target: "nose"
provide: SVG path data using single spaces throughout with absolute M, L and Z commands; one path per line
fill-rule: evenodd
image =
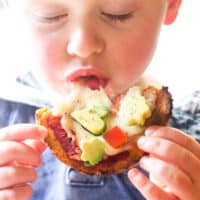
M 70 35 L 67 46 L 67 52 L 68 54 L 82 58 L 87 58 L 91 56 L 92 55 L 98 54 L 102 52 L 104 48 L 104 43 L 103 39 L 96 34 L 96 31 L 93 29 L 85 27 L 78 27 L 73 30 Z

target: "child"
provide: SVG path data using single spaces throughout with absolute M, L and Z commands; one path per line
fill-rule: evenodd
M 144 77 L 143 73 L 151 60 L 155 49 L 160 30 L 162 24 L 172 24 L 177 15 L 181 0 L 153 0 L 149 1 L 143 0 L 103 0 L 99 1 L 93 0 L 57 0 L 53 1 L 49 0 L 24 0 L 14 1 L 8 0 L 4 2 L 7 6 L 6 15 L 12 28 L 17 22 L 17 29 L 13 30 L 16 37 L 19 30 L 23 30 L 17 39 L 21 44 L 25 39 L 26 45 L 21 57 L 31 69 L 32 73 L 28 73 L 25 77 L 17 79 L 19 85 L 31 89 L 32 98 L 26 93 L 17 94 L 18 101 L 40 106 L 46 103 L 42 100 L 45 92 L 57 97 L 70 95 L 71 90 L 69 81 L 72 72 L 76 71 L 82 75 L 90 75 L 94 73 L 97 77 L 92 84 L 100 84 L 102 78 L 108 80 L 107 88 L 117 95 L 134 84 L 144 83 L 148 85 L 153 83 L 150 79 Z M 37 107 L 19 103 L 11 104 L 7 101 L 0 101 L 6 114 L 2 120 L 10 121 L 4 124 L 10 125 L 0 130 L 0 199 L 24 200 L 31 199 L 53 200 L 100 199 L 143 199 L 136 189 L 130 185 L 130 180 L 147 200 L 196 200 L 200 199 L 200 145 L 194 140 L 179 130 L 165 127 L 150 127 L 138 142 L 138 146 L 149 154 L 140 160 L 140 167 L 149 172 L 151 180 L 148 180 L 138 169 L 131 169 L 128 173 L 129 181 L 126 173 L 116 175 L 108 178 L 83 176 L 72 169 L 67 167 L 55 159 L 47 149 L 44 153 L 46 146 L 42 141 L 46 135 L 46 130 L 42 127 L 34 125 L 34 112 Z M 29 125 L 23 124 L 12 125 L 12 118 L 16 122 L 29 122 Z M 28 183 L 36 181 L 32 186 Z M 40 94 L 36 99 L 35 94 Z M 88 81 L 88 86 L 92 83 Z

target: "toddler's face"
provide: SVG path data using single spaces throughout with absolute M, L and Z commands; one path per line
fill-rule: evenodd
M 33 66 L 38 75 L 48 87 L 61 94 L 65 95 L 69 92 L 68 81 L 77 79 L 80 76 L 95 76 L 99 79 L 106 80 L 108 80 L 108 85 L 116 94 L 121 92 L 133 84 L 139 78 L 146 68 L 152 57 L 155 48 L 161 25 L 163 21 L 167 7 L 167 0 L 83 0 L 17 0 L 10 2 L 16 12 L 23 13 L 25 19 L 21 25 L 23 30 L 24 37 L 30 37 L 30 43 L 26 46 L 30 56 L 28 64 Z

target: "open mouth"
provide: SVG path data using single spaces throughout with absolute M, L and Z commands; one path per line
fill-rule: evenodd
M 88 87 L 93 90 L 101 89 L 99 88 L 101 87 L 105 88 L 107 84 L 109 79 L 106 77 L 104 73 L 99 71 L 98 69 L 94 68 L 81 68 L 71 73 L 66 76 L 67 81 L 72 82 L 81 82 L 79 83 Z
M 92 75 L 90 76 L 86 76 L 80 77 L 76 80 L 79 80 L 88 87 L 93 90 L 96 90 L 100 88 L 100 87 L 104 87 L 102 88 L 106 87 L 107 82 L 106 79 L 101 79 L 96 76 Z

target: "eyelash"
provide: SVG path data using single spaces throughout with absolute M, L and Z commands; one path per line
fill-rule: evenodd
M 116 14 L 102 13 L 103 15 L 111 20 L 116 23 L 117 22 L 123 22 L 127 20 L 133 16 L 133 14 L 131 11 L 130 13 L 122 14 L 118 14 L 114 15 Z
M 114 14 L 104 13 L 103 11 L 102 15 L 106 17 L 115 23 L 120 22 L 126 21 L 127 20 L 133 16 L 133 13 L 132 12 L 124 14 Z M 58 21 L 68 16 L 67 14 L 62 14 L 64 15 L 61 15 L 50 17 L 39 16 L 35 15 L 34 18 L 41 23 L 45 23 L 50 24 Z
M 35 15 L 34 18 L 41 23 L 45 23 L 49 24 L 55 22 L 56 22 L 68 16 L 67 14 L 62 14 L 64 15 L 60 15 L 51 17 L 39 16 Z

